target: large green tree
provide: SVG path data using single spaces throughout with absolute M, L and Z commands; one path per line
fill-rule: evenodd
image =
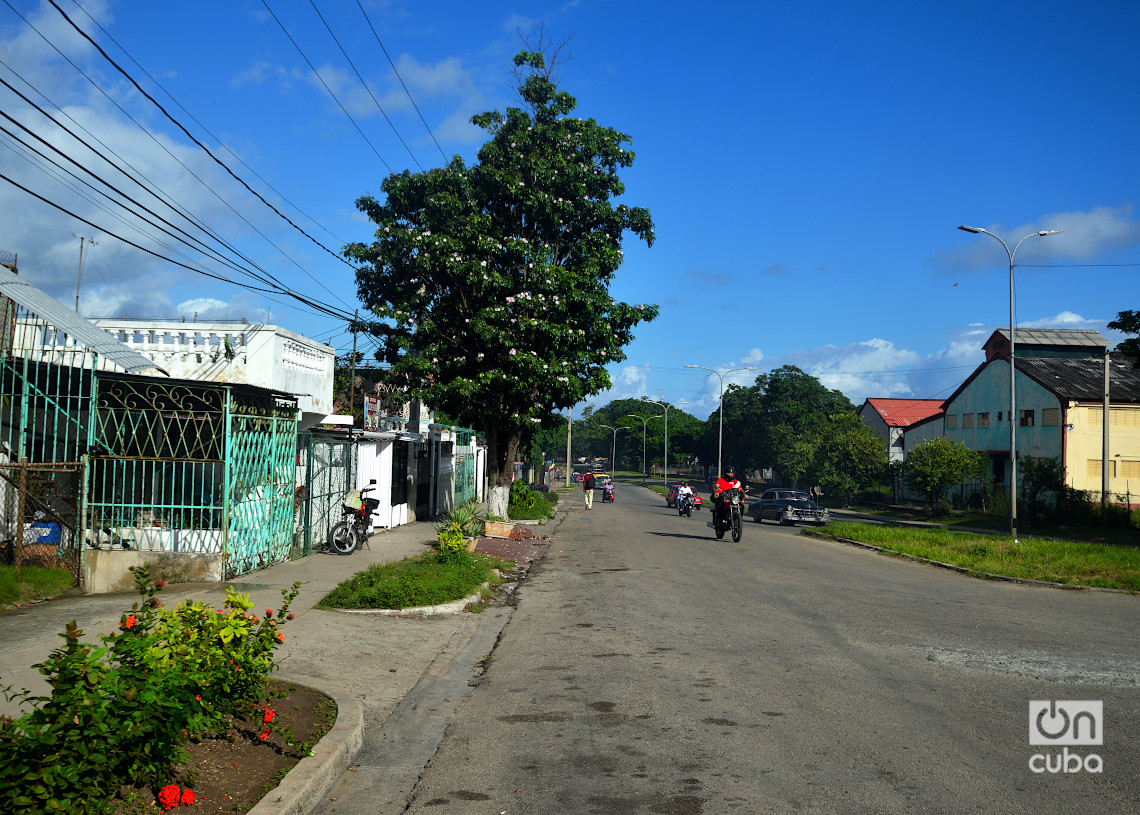
M 887 453 L 880 437 L 863 422 L 855 412 L 844 412 L 830 417 L 814 448 L 812 477 L 826 492 L 842 494 L 845 506 L 850 506 L 856 492 L 866 488 L 880 478 L 887 463 Z
M 827 389 L 819 380 L 795 366 L 787 365 L 757 377 L 753 386 L 747 388 L 730 385 L 725 391 L 723 400 L 724 418 L 723 460 L 725 464 L 731 463 L 751 469 L 771 467 L 778 471 L 784 480 L 794 482 L 807 474 L 814 445 L 804 443 L 819 438 L 833 415 L 854 412 L 854 406 L 840 391 Z M 718 427 L 718 417 L 715 412 L 708 420 L 706 436 L 714 442 Z
M 490 512 L 504 516 L 513 463 L 537 427 L 556 425 L 556 412 L 610 386 L 606 365 L 623 360 L 635 326 L 658 315 L 656 306 L 615 302 L 608 289 L 622 260 L 621 238 L 628 230 L 652 246 L 654 230 L 648 210 L 614 203 L 625 191 L 618 172 L 634 162 L 627 135 L 591 120 L 572 117 L 577 101 L 556 87 L 542 53 L 523 51 L 515 57 L 522 107 L 478 114 L 471 120 L 490 135 L 472 166 L 455 156 L 445 168 L 389 175 L 382 184 L 383 202 L 365 195 L 356 204 L 376 226 L 374 241 L 349 245 L 344 254 L 361 264 L 357 274 L 360 299 L 377 319 L 372 324 L 391 383 L 485 435 L 489 454 Z

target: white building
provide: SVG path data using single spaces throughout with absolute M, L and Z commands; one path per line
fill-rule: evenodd
M 296 396 L 301 414 L 299 429 L 308 429 L 333 412 L 333 386 L 335 349 L 277 326 L 239 322 L 194 322 L 129 319 L 93 319 L 93 323 L 133 350 L 152 360 L 173 378 L 255 385 Z

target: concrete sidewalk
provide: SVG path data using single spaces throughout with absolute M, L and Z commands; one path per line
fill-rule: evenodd
M 373 534 L 367 547 L 349 556 L 322 553 L 270 567 L 226 583 L 170 584 L 158 594 L 169 607 L 187 599 L 201 599 L 221 608 L 227 587 L 251 596 L 256 613 L 281 606 L 283 590 L 300 581 L 300 591 L 291 608 L 297 617 L 283 626 L 284 644 L 278 651 L 282 674 L 311 676 L 324 679 L 371 703 L 367 707 L 380 708 L 399 700 L 414 684 L 423 668 L 446 644 L 458 626 L 454 619 L 400 620 L 398 626 L 380 619 L 318 610 L 312 607 L 338 583 L 373 564 L 399 560 L 422 553 L 436 540 L 431 523 L 416 523 Z M 96 643 L 98 635 L 116 631 L 121 617 L 140 597 L 133 593 L 68 597 L 0 612 L 0 684 L 47 694 L 45 679 L 30 666 L 45 659 L 63 641 L 60 636 L 69 620 L 77 620 L 85 641 Z M 18 716 L 23 711 L 15 704 L 0 699 L 0 714 Z
M 170 607 L 186 599 L 202 599 L 220 608 L 228 586 L 252 598 L 256 612 L 279 607 L 283 590 L 300 581 L 300 591 L 290 610 L 297 616 L 283 626 L 284 643 L 277 653 L 282 662 L 278 677 L 307 683 L 338 701 L 338 724 L 318 744 L 312 758 L 306 758 L 289 773 L 284 782 L 251 811 L 251 815 L 308 815 L 321 810 L 332 795 L 344 813 L 349 801 L 360 797 L 359 806 L 372 799 L 344 786 L 347 766 L 360 758 L 362 773 L 392 800 L 407 796 L 442 736 L 447 712 L 454 709 L 465 690 L 472 666 L 489 653 L 511 612 L 503 607 L 480 615 L 463 613 L 424 618 L 345 613 L 315 609 L 314 605 L 340 582 L 375 563 L 390 562 L 421 554 L 436 541 L 432 524 L 421 522 L 374 534 L 367 548 L 346 557 L 324 553 L 267 568 L 228 583 L 171 584 L 158 594 Z M 140 598 L 135 594 L 76 596 L 0 612 L 0 684 L 47 695 L 45 678 L 29 666 L 44 660 L 62 641 L 59 635 L 71 619 L 79 623 L 84 641 L 96 643 L 98 634 L 116 631 L 123 613 Z M 0 697 L 0 714 L 19 716 L 24 710 Z M 564 503 L 552 523 L 541 527 L 541 534 L 552 534 L 567 512 Z

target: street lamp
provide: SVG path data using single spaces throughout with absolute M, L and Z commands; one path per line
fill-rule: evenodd
M 642 416 L 637 414 L 627 414 L 622 417 L 631 417 L 640 419 L 643 423 L 643 455 L 642 459 L 643 469 L 643 481 L 647 477 L 646 454 L 646 430 L 648 420 L 661 417 L 657 415 Z
M 760 370 L 760 368 L 753 366 L 744 367 L 721 372 L 705 366 L 687 364 L 683 367 L 707 370 L 715 374 L 719 377 L 720 386 L 719 391 L 719 405 L 718 409 L 719 419 L 718 446 L 717 473 L 718 477 L 722 474 L 721 463 L 721 456 L 723 436 L 723 400 L 724 378 L 729 373 L 748 370 Z
M 611 473 L 612 473 L 616 464 L 616 435 L 618 431 L 623 429 L 628 430 L 632 429 L 621 425 L 617 427 L 600 424 L 598 426 L 613 430 L 613 441 L 611 451 Z
M 664 406 L 665 410 L 664 416 L 665 420 L 664 455 L 663 480 L 664 486 L 668 487 L 667 481 L 668 479 L 668 412 L 670 407 L 674 407 L 663 400 L 659 401 L 649 399 L 646 395 L 640 398 L 645 402 Z M 682 401 L 677 404 L 688 404 L 688 401 Z
M 1023 237 L 1015 246 L 1012 252 L 1001 238 L 985 229 L 962 225 L 957 229 L 974 234 L 988 234 L 1003 246 L 1009 261 L 1009 297 L 1010 307 L 1009 354 L 1010 376 L 1009 402 L 1010 444 L 1010 524 L 1011 536 L 1017 543 L 1017 474 L 1016 429 L 1018 422 L 1016 411 L 1015 346 L 1014 285 L 1013 270 L 1016 251 L 1025 240 L 1034 236 L 1047 236 L 1061 233 L 1065 230 L 1038 230 Z

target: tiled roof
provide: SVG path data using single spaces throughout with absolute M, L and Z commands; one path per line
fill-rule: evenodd
M 1085 359 L 1025 357 L 1017 359 L 1017 369 L 1030 377 L 1062 398 L 1074 401 L 1086 401 L 1099 402 L 1103 400 L 1104 366 L 1103 359 Z M 1140 402 L 1140 369 L 1118 355 L 1112 355 L 1110 365 L 1110 398 L 1112 402 Z
M 873 407 L 888 426 L 899 427 L 906 427 L 935 415 L 941 411 L 943 400 L 935 399 L 913 399 L 869 398 L 866 402 Z

